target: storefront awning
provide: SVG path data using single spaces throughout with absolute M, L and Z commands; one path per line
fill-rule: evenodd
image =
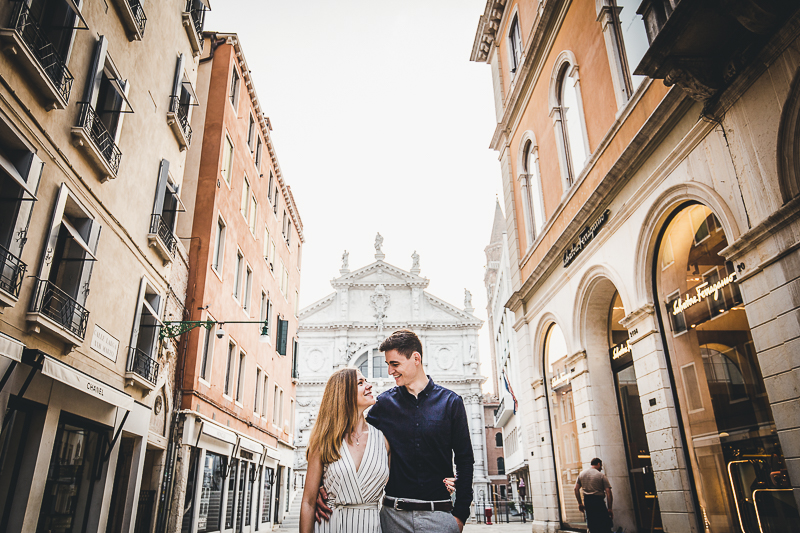
M 240 436 L 240 447 L 251 452 L 258 454 L 262 454 L 264 450 L 264 446 L 257 442 L 244 436 Z
M 113 406 L 129 411 L 133 408 L 135 402 L 131 396 L 76 369 L 45 354 L 42 369 L 42 374 L 63 383 Z
M 23 343 L 13 338 L 2 333 L 0 333 L 0 356 L 2 356 L 13 361 L 20 362 L 23 350 L 25 346 Z
M 214 423 L 210 423 L 208 420 L 204 420 L 202 427 L 202 433 L 221 441 L 231 444 L 235 444 L 237 440 L 235 433 L 231 431 L 218 426 Z

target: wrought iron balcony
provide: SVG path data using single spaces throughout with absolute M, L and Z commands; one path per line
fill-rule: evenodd
M 26 264 L 0 244 L 0 289 L 14 297 L 18 298 L 22 282 L 27 268 Z
M 195 30 L 198 35 L 202 35 L 203 30 L 205 13 L 206 9 L 204 4 L 195 0 L 187 0 L 186 12 L 189 13 Z M 201 50 L 203 45 L 201 40 Z
M 32 81 L 44 76 L 39 83 L 50 95 L 55 101 L 55 107 L 65 108 L 69 99 L 74 79 L 67 67 L 64 59 L 42 29 L 39 22 L 31 13 L 27 3 L 20 1 L 16 5 L 13 11 L 8 30 L 2 30 L 2 39 L 5 43 L 6 49 L 10 49 L 22 59 L 29 63 L 34 60 L 37 64 L 35 69 L 30 63 L 27 69 L 32 72 L 39 70 L 38 75 Z M 29 52 L 16 50 L 23 45 Z
M 150 233 L 152 235 L 156 235 L 170 255 L 170 257 L 174 255 L 177 243 L 177 238 L 174 234 L 171 229 L 164 221 L 162 215 L 157 214 L 153 214 L 151 218 Z
M 92 107 L 90 103 L 84 102 L 80 104 L 81 108 L 77 126 L 73 130 L 73 134 L 82 138 L 88 138 L 94 146 L 96 150 L 96 156 L 101 158 L 100 162 L 104 168 L 110 171 L 112 175 L 109 177 L 115 177 L 118 172 L 122 154 L 113 137 L 107 129 L 96 112 Z
M 188 117 L 189 105 L 180 103 L 180 96 L 175 95 L 170 97 L 170 104 L 167 116 L 168 124 L 172 127 L 175 134 L 183 148 L 187 148 L 191 144 L 192 130 Z
M 89 312 L 74 299 L 61 289 L 46 279 L 38 279 L 35 287 L 34 296 L 31 303 L 30 312 L 39 314 L 48 318 L 78 337 L 84 339 L 88 322 Z
M 159 366 L 158 362 L 140 349 L 133 347 L 129 347 L 129 371 L 145 379 L 151 383 L 155 384 L 158 376 Z
M 145 13 L 141 4 L 139 0 L 129 0 L 129 4 L 139 33 L 143 35 L 145 28 L 147 20 Z

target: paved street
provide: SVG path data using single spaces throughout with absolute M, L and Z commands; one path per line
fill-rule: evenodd
M 531 529 L 531 525 L 529 521 L 527 524 L 518 523 L 486 525 L 482 524 L 467 524 L 462 533 L 489 533 L 493 531 L 497 533 L 530 533 Z M 297 533 L 300 531 L 296 528 L 277 528 L 276 531 L 280 531 L 282 533 Z

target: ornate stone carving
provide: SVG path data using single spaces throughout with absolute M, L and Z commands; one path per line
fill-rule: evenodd
M 412 262 L 411 273 L 416 274 L 420 273 L 420 257 L 416 250 L 412 253 Z
M 382 283 L 376 286 L 375 291 L 370 298 L 371 304 L 375 311 L 374 317 L 375 317 L 378 328 L 378 334 L 382 335 L 385 320 L 386 316 L 385 312 L 389 305 L 390 301 L 390 297 Z
M 693 99 L 697 101 L 704 102 L 714 96 L 719 90 L 718 84 L 709 80 L 707 75 L 702 75 L 698 73 L 698 69 L 707 69 L 710 67 L 697 65 L 695 69 L 685 66 L 675 67 L 669 70 L 664 79 L 664 85 L 671 86 L 676 84 L 683 90 Z
M 447 347 L 442 347 L 437 351 L 436 360 L 437 364 L 442 370 L 446 370 L 450 369 L 453 365 L 455 359 L 455 355 L 451 349 Z
M 375 257 L 376 260 L 382 260 L 385 258 L 385 254 L 382 251 L 382 246 L 384 239 L 379 232 L 377 233 L 374 244 L 375 250 L 376 250 Z
M 346 249 L 343 253 L 342 258 L 342 263 L 341 270 L 348 271 L 349 271 L 349 251 L 348 253 Z
M 321 370 L 325 362 L 324 354 L 318 349 L 312 349 L 309 353 L 307 359 L 307 365 L 309 369 L 313 372 L 317 372 Z

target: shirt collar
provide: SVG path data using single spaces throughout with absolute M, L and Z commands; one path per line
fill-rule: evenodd
M 429 396 L 433 389 L 435 384 L 432 378 L 427 374 L 428 383 L 424 389 L 420 392 L 417 399 L 424 396 L 425 397 Z M 402 392 L 407 398 L 414 399 L 414 397 L 408 390 L 405 386 L 400 387 Z

